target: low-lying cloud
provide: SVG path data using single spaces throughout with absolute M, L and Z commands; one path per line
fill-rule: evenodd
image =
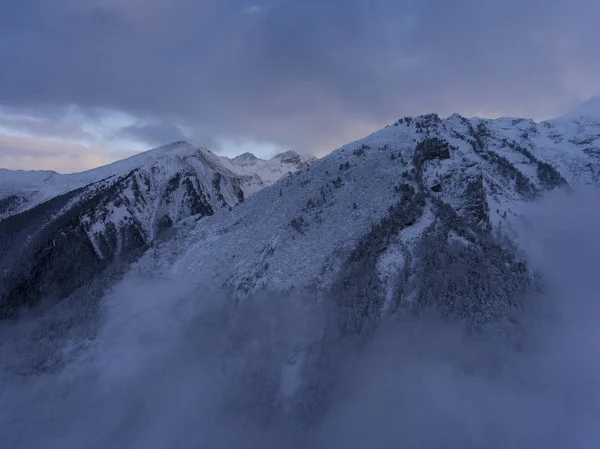
M 318 303 L 308 292 L 289 295 L 262 293 L 237 304 L 226 292 L 197 285 L 192 279 L 141 279 L 131 273 L 104 298 L 97 323 L 62 329 L 62 315 L 0 327 L 2 366 L 0 429 L 0 446 L 15 448 L 165 448 L 225 447 L 230 448 L 362 448 L 367 447 L 450 448 L 591 448 L 600 445 L 597 416 L 600 405 L 600 346 L 598 289 L 599 237 L 600 213 L 589 204 L 597 204 L 598 192 L 553 199 L 528 215 L 528 225 L 519 225 L 527 256 L 547 289 L 529 300 L 518 332 L 507 338 L 466 334 L 460 324 L 424 317 L 391 318 L 364 344 L 337 338 L 327 301 Z M 63 339 L 44 345 L 44 326 Z M 30 351 L 16 350 L 29 341 Z

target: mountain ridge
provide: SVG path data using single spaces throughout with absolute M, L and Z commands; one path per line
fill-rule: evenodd
M 81 172 L 65 174 L 43 170 L 12 170 L 0 168 L 0 219 L 8 217 L 6 209 L 7 198 L 11 196 L 16 203 L 15 195 L 20 195 L 20 207 L 15 207 L 10 213 L 22 212 L 27 209 L 57 196 L 99 181 L 117 176 L 123 175 L 132 170 L 144 165 L 151 165 L 162 159 L 183 159 L 194 156 L 202 157 L 208 164 L 219 164 L 225 166 L 239 176 L 259 175 L 253 179 L 247 178 L 245 183 L 248 188 L 247 195 L 252 193 L 258 189 L 251 186 L 256 182 L 260 187 L 274 183 L 273 169 L 265 175 L 266 181 L 262 179 L 260 171 L 237 169 L 237 163 L 230 163 L 237 158 L 230 159 L 215 154 L 205 147 L 197 147 L 186 141 L 176 141 L 171 143 L 155 148 L 103 166 Z M 298 156 L 298 160 L 284 167 L 287 171 L 294 170 L 315 160 L 308 157 L 302 157 L 295 152 L 291 152 Z M 262 168 L 266 166 L 279 166 L 275 157 L 267 160 L 254 157 L 255 167 Z M 279 169 L 279 175 L 284 173 Z

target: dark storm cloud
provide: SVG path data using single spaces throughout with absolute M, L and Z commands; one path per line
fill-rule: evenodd
M 273 0 L 254 3 L 236 0 L 107 0 L 81 1 L 3 0 L 0 6 L 0 51 L 4 65 L 0 79 L 0 103 L 14 107 L 62 106 L 73 104 L 87 111 L 107 107 L 137 116 L 152 117 L 159 123 L 175 123 L 192 128 L 198 125 L 214 134 L 271 141 L 309 151 L 317 142 L 340 143 L 349 136 L 359 137 L 365 124 L 379 125 L 401 115 L 429 112 L 498 113 L 520 115 L 552 113 L 568 102 L 597 92 L 600 60 L 595 57 L 600 30 L 594 23 L 600 14 L 600 3 L 590 0 L 517 1 L 373 0 Z M 157 125 L 158 129 L 132 130 L 153 132 L 173 125 Z

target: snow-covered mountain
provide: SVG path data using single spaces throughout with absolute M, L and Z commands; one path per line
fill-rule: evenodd
M 180 142 L 97 171 L 66 177 L 51 173 L 23 174 L 10 172 L 12 193 L 27 190 L 64 192 L 0 221 L 0 316 L 12 316 L 18 306 L 39 304 L 40 317 L 0 325 L 0 447 L 311 447 L 442 447 L 532 447 L 581 447 L 582 442 L 598 441 L 596 427 L 598 367 L 591 363 L 596 353 L 597 255 L 597 195 L 571 195 L 571 191 L 600 184 L 600 124 L 587 106 L 580 112 L 545 122 L 507 118 L 495 120 L 430 115 L 405 118 L 361 140 L 349 144 L 311 164 L 292 153 L 262 162 L 247 154 L 229 161 Z M 512 235 L 520 216 L 528 214 L 545 197 L 543 218 L 532 219 L 532 233 Z M 276 175 L 292 168 L 299 170 L 276 181 Z M 63 299 L 57 306 L 41 299 Z
M 143 257 L 135 267 L 146 274 L 176 277 L 184 273 L 234 288 L 240 296 L 265 288 L 287 291 L 311 287 L 327 296 L 338 293 L 348 328 L 361 329 L 367 316 L 372 318 L 407 304 L 417 309 L 434 305 L 449 313 L 471 313 L 478 322 L 508 313 L 518 305 L 506 302 L 532 286 L 533 276 L 514 251 L 495 237 L 499 232 L 510 236 L 511 221 L 549 191 L 600 184 L 600 121 L 592 117 L 564 117 L 540 123 L 524 119 L 468 119 L 455 114 L 444 120 L 433 114 L 414 118 L 407 117 L 359 141 L 353 142 L 262 191 L 227 215 L 209 218 L 199 223 L 184 220 L 177 229 L 177 239 L 165 242 Z
M 34 304 L 43 296 L 62 297 L 80 286 L 117 260 L 127 262 L 134 259 L 157 238 L 162 238 L 173 225 L 193 215 L 194 220 L 228 211 L 265 186 L 271 184 L 279 177 L 307 166 L 313 161 L 291 153 L 263 161 L 250 155 L 253 164 L 242 164 L 240 157 L 232 160 L 216 155 L 205 148 L 198 148 L 186 142 L 176 142 L 109 165 L 81 173 L 63 175 L 53 172 L 0 170 L 0 269 L 4 278 L 0 289 L 0 306 L 9 300 L 20 305 Z
M 184 274 L 234 288 L 240 296 L 264 288 L 287 291 L 300 288 L 315 288 L 323 295 L 339 294 L 349 327 L 362 328 L 365 315 L 371 318 L 406 304 L 418 309 L 443 300 L 436 307 L 476 311 L 479 322 L 509 311 L 505 299 L 531 286 L 534 278 L 512 248 L 497 239 L 498 233 L 511 236 L 511 221 L 549 191 L 600 183 L 600 122 L 588 104 L 566 116 L 539 123 L 524 118 L 470 119 L 454 114 L 444 120 L 434 114 L 405 118 L 361 140 L 348 144 L 317 161 L 288 152 L 264 162 L 247 153 L 230 160 L 181 141 L 90 172 L 72 175 L 50 173 L 14 174 L 0 182 L 4 196 L 4 220 L 0 222 L 2 254 L 19 254 L 18 263 L 4 256 L 2 299 L 19 297 L 18 304 L 33 304 L 44 295 L 65 296 L 115 260 L 131 261 L 147 251 L 135 266 L 138 271 L 155 276 L 178 276 Z M 477 279 L 462 271 L 477 264 Z

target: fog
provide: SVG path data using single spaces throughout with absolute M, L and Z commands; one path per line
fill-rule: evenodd
M 469 334 L 461 323 L 430 316 L 390 317 L 367 341 L 338 336 L 329 301 L 318 301 L 310 291 L 285 295 L 265 292 L 238 303 L 226 291 L 198 284 L 192 279 L 143 279 L 130 272 L 99 304 L 67 302 L 42 316 L 0 326 L 0 448 L 364 448 L 594 448 L 600 445 L 597 418 L 600 414 L 600 275 L 600 210 L 597 192 L 576 195 L 558 195 L 540 204 L 516 227 L 520 246 L 541 279 L 545 290 L 529 298 L 521 322 L 507 333 Z

